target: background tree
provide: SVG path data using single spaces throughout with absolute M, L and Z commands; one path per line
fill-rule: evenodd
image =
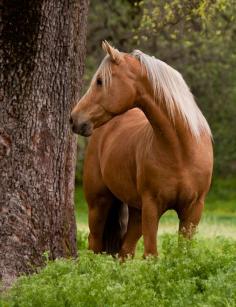
M 0 117 L 0 270 L 1 278 L 5 284 L 9 284 L 16 276 L 23 272 L 31 272 L 37 266 L 42 264 L 43 260 L 42 256 L 44 252 L 49 252 L 50 258 L 76 256 L 76 228 L 73 201 L 75 154 L 76 145 L 75 139 L 70 130 L 69 123 L 69 115 L 72 107 L 79 95 L 84 64 L 86 24 L 88 5 L 88 0 L 71 0 L 19 1 L 15 0 L 3 2 L 2 36 L 3 48 L 2 69 L 3 87 Z

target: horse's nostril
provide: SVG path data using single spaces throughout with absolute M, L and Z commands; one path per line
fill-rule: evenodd
M 83 123 L 80 128 L 83 132 L 85 130 L 87 129 L 89 125 L 87 123 Z
M 69 119 L 71 126 L 71 128 L 74 133 L 79 134 L 85 136 L 90 136 L 92 132 L 92 126 L 90 121 L 83 122 L 79 122 L 78 120 L 73 121 L 73 119 L 71 118 Z
M 81 124 L 79 128 L 79 134 L 83 135 L 84 136 L 90 136 L 91 134 L 91 123 L 89 122 L 85 122 Z

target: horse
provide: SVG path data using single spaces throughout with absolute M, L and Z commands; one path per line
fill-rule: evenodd
M 201 217 L 206 196 L 210 187 L 212 175 L 213 161 L 212 135 L 208 123 L 197 105 L 189 88 L 180 73 L 166 63 L 139 50 L 135 50 L 130 54 L 121 52 L 104 40 L 102 46 L 106 54 L 99 67 L 92 79 L 89 89 L 72 110 L 70 120 L 73 132 L 90 138 L 85 159 L 83 180 L 85 196 L 88 204 L 89 226 L 89 248 L 96 253 L 104 252 L 113 253 L 118 253 L 121 258 L 134 255 L 137 242 L 142 235 L 144 240 L 144 257 L 158 255 L 157 246 L 157 234 L 159 219 L 168 210 L 176 210 L 179 220 L 179 233 L 186 238 L 192 238 Z

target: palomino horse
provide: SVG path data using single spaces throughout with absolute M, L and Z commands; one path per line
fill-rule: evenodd
M 84 136 L 92 135 L 89 141 L 84 168 L 84 188 L 89 210 L 89 248 L 96 252 L 107 251 L 118 252 L 121 257 L 134 254 L 137 241 L 143 234 L 144 242 L 144 256 L 157 254 L 157 231 L 159 219 L 166 210 L 173 209 L 177 212 L 179 219 L 179 230 L 185 237 L 190 238 L 199 222 L 204 205 L 204 201 L 211 182 L 213 163 L 211 132 L 207 122 L 194 100 L 193 96 L 180 73 L 165 63 L 140 51 L 136 50 L 130 54 L 122 53 L 110 46 L 107 42 L 103 42 L 103 49 L 107 53 L 91 82 L 90 88 L 73 109 L 71 116 L 71 122 L 73 131 Z M 120 237 L 111 235 L 119 228 Z M 128 221 L 127 226 L 124 217 L 128 214 Z M 119 247 L 118 237 L 123 240 Z M 127 211 L 123 204 L 128 204 Z

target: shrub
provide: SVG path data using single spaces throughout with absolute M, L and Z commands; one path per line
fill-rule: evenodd
M 47 266 L 38 273 L 28 277 L 21 277 L 7 295 L 1 300 L 2 306 L 43 306 L 47 307 L 74 306 L 175 306 L 236 306 L 236 293 L 235 289 L 236 279 L 236 246 L 235 241 L 221 238 L 211 239 L 200 239 L 189 242 L 183 241 L 178 244 L 176 235 L 162 235 L 161 240 L 161 254 L 159 258 L 143 260 L 140 256 L 132 260 L 128 260 L 121 265 L 118 260 L 106 255 L 97 255 L 85 250 L 81 251 L 77 260 L 57 260 L 53 262 L 48 262 Z M 86 234 L 80 234 L 80 247 L 86 247 Z

